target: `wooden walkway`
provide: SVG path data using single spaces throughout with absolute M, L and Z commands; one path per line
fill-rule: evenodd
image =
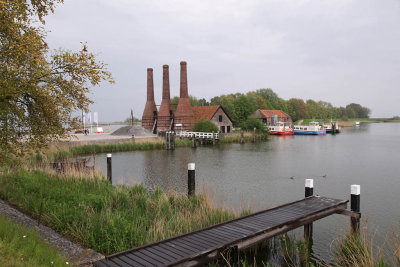
M 318 196 L 312 196 L 304 199 L 242 217 L 199 230 L 136 248 L 109 256 L 102 260 L 95 262 L 94 265 L 98 267 L 137 266 L 173 266 L 177 265 L 186 266 L 194 266 L 202 264 L 219 257 L 222 251 L 233 246 L 237 246 L 241 250 L 272 237 L 283 233 L 335 213 L 345 213 L 348 200 L 341 200 Z

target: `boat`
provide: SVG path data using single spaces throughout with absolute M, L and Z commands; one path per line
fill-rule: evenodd
M 335 125 L 335 131 L 336 129 L 335 133 L 340 133 L 341 130 L 339 126 L 337 121 L 333 122 L 331 120 L 330 124 L 324 124 L 323 127 L 326 131 L 326 133 L 333 133 L 333 125 Z
M 276 125 L 272 126 L 268 126 L 270 136 L 271 135 L 293 135 L 293 130 L 289 125 L 285 125 L 285 123 L 283 122 L 278 122 Z
M 325 135 L 326 133 L 326 131 L 323 126 L 320 126 L 318 122 L 310 122 L 309 125 L 295 125 L 294 128 L 294 134 L 297 135 Z
M 360 126 L 360 122 L 358 121 L 356 121 L 355 124 L 356 126 Z

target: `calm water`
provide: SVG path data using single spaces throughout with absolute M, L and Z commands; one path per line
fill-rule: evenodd
M 203 190 L 203 185 L 213 192 L 217 204 L 236 209 L 250 206 L 255 209 L 267 208 L 304 198 L 304 183 L 307 178 L 314 178 L 314 194 L 349 200 L 350 184 L 361 184 L 361 210 L 363 218 L 368 218 L 368 229 L 375 233 L 375 240 L 382 243 L 395 228 L 399 226 L 400 216 L 400 158 L 398 154 L 400 150 L 400 124 L 392 123 L 382 123 L 378 124 L 363 124 L 359 127 L 344 129 L 340 135 L 272 137 L 270 141 L 263 143 L 241 145 L 237 144 L 223 145 L 213 147 L 179 148 L 174 151 L 145 151 L 113 153 L 113 183 L 131 185 L 142 182 L 146 187 L 152 188 L 156 186 L 182 194 L 187 193 L 187 163 L 196 162 L 196 190 Z M 347 230 L 349 226 L 349 217 L 334 215 L 314 223 L 314 254 L 318 257 L 329 258 L 331 244 L 342 230 Z M 106 154 L 96 157 L 96 168 L 105 172 Z M 296 235 L 302 234 L 297 230 Z

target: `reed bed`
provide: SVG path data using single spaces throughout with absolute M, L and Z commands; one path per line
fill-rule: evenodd
M 198 229 L 236 217 L 234 213 L 219 209 L 215 209 L 208 199 L 201 196 L 196 196 L 189 199 L 183 196 L 177 196 L 165 194 L 159 189 L 150 192 L 141 185 L 131 187 L 110 185 L 105 179 L 95 177 L 91 179 L 79 179 L 71 177 L 52 174 L 42 171 L 33 171 L 19 170 L 19 171 L 3 174 L 0 181 L 0 196 L 14 204 L 34 218 L 38 218 L 40 205 L 43 201 L 43 213 L 41 221 L 62 234 L 85 246 L 105 254 L 110 254 Z

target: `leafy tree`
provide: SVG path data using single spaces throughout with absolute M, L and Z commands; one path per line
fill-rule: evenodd
M 233 110 L 234 108 L 233 115 L 233 119 L 236 125 L 239 125 L 248 118 L 249 114 L 250 115 L 257 110 L 257 106 L 249 100 L 249 98 L 245 95 L 242 94 L 236 98 L 233 102 Z
M 266 133 L 268 132 L 267 129 L 260 119 L 256 118 L 248 118 L 248 119 L 243 122 L 242 121 L 241 127 L 243 130 L 252 131 L 256 128 L 256 131 L 260 133 Z
M 268 101 L 268 105 L 270 109 L 274 110 L 279 108 L 279 103 L 278 96 L 272 89 L 268 88 L 268 89 L 263 88 L 257 90 L 256 93 L 257 94 L 261 96 Z
M 219 130 L 217 126 L 209 120 L 202 119 L 196 122 L 195 123 L 192 129 L 192 131 L 197 132 L 213 132 L 217 133 Z
M 50 53 L 49 48 L 45 40 L 44 18 L 48 13 L 53 13 L 56 5 L 64 0 L 17 0 L 15 1 L 0 1 L 0 126 L 0 164 L 9 154 L 21 155 L 30 150 L 43 148 L 47 143 L 67 136 L 66 132 L 69 128 L 77 126 L 79 118 L 72 115 L 75 111 L 82 110 L 87 111 L 88 105 L 93 102 L 86 96 L 89 92 L 89 85 L 96 86 L 103 80 L 113 81 L 110 73 L 106 69 L 106 65 L 96 59 L 95 55 L 89 52 L 86 44 L 82 44 L 82 50 L 75 52 L 61 49 Z
M 369 108 L 364 107 L 359 104 L 353 103 L 352 103 L 348 105 L 347 104 L 346 109 L 347 109 L 354 111 L 354 117 L 348 117 L 351 118 L 369 118 L 369 116 L 370 112 L 371 112 Z

